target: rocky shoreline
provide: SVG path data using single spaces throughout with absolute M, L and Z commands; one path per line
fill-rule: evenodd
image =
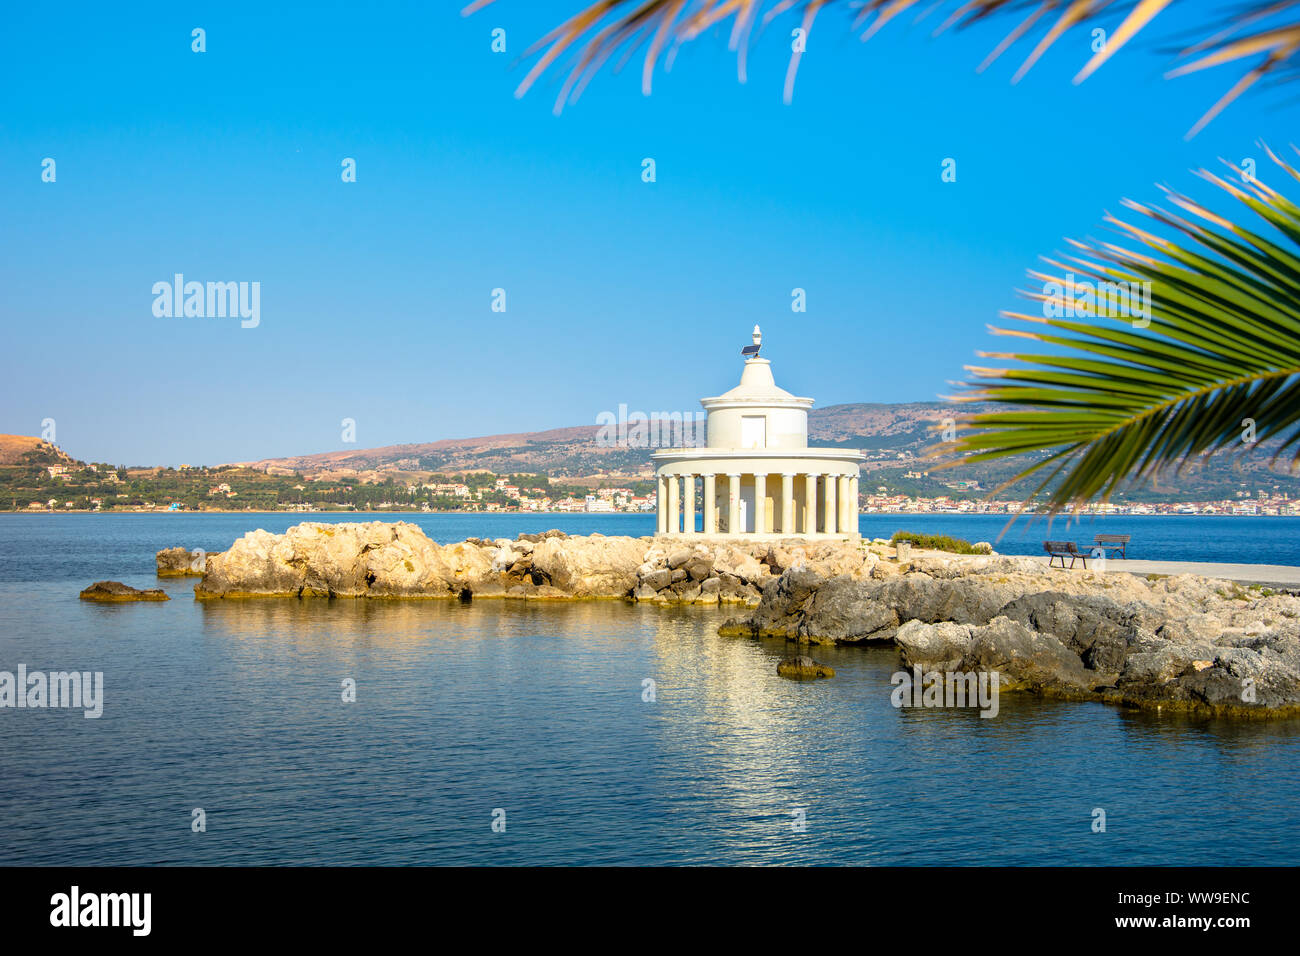
M 902 666 L 926 671 L 997 672 L 1002 690 L 1155 709 L 1183 710 L 1238 717 L 1300 717 L 1300 596 L 1190 575 L 1145 578 L 1126 573 L 1055 571 L 1027 558 L 958 555 L 915 550 L 903 559 L 884 542 L 739 541 L 719 538 L 569 536 L 557 531 L 490 541 L 477 539 L 438 546 L 413 524 L 375 522 L 360 524 L 300 524 L 281 535 L 250 531 L 223 553 L 206 555 L 195 597 L 204 600 L 263 597 L 475 600 L 484 597 L 529 600 L 617 599 L 660 604 L 741 605 L 748 609 L 719 628 L 726 635 L 782 638 L 800 644 L 880 644 L 897 646 Z M 180 571 L 182 549 L 159 552 L 159 570 Z

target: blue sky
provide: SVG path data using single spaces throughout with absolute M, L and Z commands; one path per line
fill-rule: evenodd
M 723 34 L 687 44 L 648 98 L 640 94 L 640 58 L 620 74 L 605 71 L 559 118 L 551 113 L 560 73 L 515 99 L 523 48 L 580 5 L 578 0 L 504 0 L 466 19 L 457 3 L 60 5 L 58 17 L 31 5 L 10 8 L 0 40 L 0 318 L 0 432 L 35 434 L 53 417 L 59 444 L 76 457 L 120 463 L 206 464 L 342 449 L 340 420 L 355 419 L 357 447 L 593 423 L 602 409 L 697 410 L 698 399 L 734 385 L 752 324 L 760 323 L 779 384 L 825 404 L 935 399 L 990 340 L 985 328 L 1025 285 L 1024 272 L 1069 236 L 1102 235 L 1101 217 L 1124 197 L 1156 200 L 1158 181 L 1207 195 L 1189 169 L 1254 156 L 1269 181 L 1259 138 L 1280 149 L 1294 138 L 1294 108 L 1280 93 L 1248 95 L 1190 143 L 1182 136 L 1238 75 L 1234 67 L 1163 81 L 1163 48 L 1182 22 L 1167 16 L 1080 87 L 1069 81 L 1090 54 L 1087 32 L 1067 36 L 1015 87 L 1008 81 L 1028 47 L 1023 45 L 981 75 L 974 70 L 1010 24 L 930 38 L 932 25 L 895 24 L 864 45 L 848 35 L 845 13 L 824 12 L 811 34 L 791 106 L 781 96 L 793 17 L 780 19 L 757 40 L 743 86 Z M 180 271 L 188 280 L 261 282 L 261 325 L 244 330 L 237 319 L 155 317 L 152 285 Z M 191 52 L 192 28 L 206 29 L 207 53 Z M 341 182 L 342 158 L 356 158 L 357 182 Z M 495 27 L 506 29 L 507 55 L 489 49 Z M 807 290 L 807 313 L 790 311 L 794 287 Z M 957 160 L 957 182 L 941 182 L 941 161 Z M 41 182 L 43 158 L 56 159 L 57 182 Z M 507 312 L 491 311 L 492 289 L 505 288 Z M 657 182 L 641 182 L 643 158 L 655 159 Z

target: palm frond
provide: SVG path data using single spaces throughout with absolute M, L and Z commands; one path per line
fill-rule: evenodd
M 648 94 L 655 69 L 662 58 L 670 65 L 677 48 L 716 25 L 731 21 L 729 47 L 737 52 L 740 81 L 746 80 L 746 53 L 756 22 L 767 23 L 787 11 L 801 16 L 805 40 L 819 11 L 829 7 L 858 10 L 849 27 L 866 41 L 904 14 L 915 13 L 919 20 L 948 9 L 935 34 L 996 18 L 1020 20 L 978 68 L 983 70 L 1023 38 L 1037 36 L 1035 44 L 1012 78 L 1018 81 L 1063 35 L 1077 28 L 1092 29 L 1126 8 L 1126 15 L 1099 50 L 1081 68 L 1074 80 L 1081 83 L 1150 25 L 1163 11 L 1179 2 L 1186 8 L 1193 0 L 957 0 L 839 0 L 599 0 L 583 8 L 532 46 L 524 57 L 539 56 L 515 93 L 521 97 L 566 51 L 575 54 L 554 107 L 558 114 L 617 52 L 624 63 L 642 47 L 647 47 L 642 72 L 642 90 Z M 1173 77 L 1221 65 L 1248 61 L 1251 65 L 1187 133 L 1190 139 L 1241 94 L 1266 77 L 1293 75 L 1300 55 L 1300 0 L 1247 0 L 1228 13 L 1196 8 L 1195 40 L 1176 56 L 1183 62 L 1165 75 Z M 785 100 L 790 101 L 802 51 L 792 51 L 785 82 Z M 492 4 L 496 0 L 473 0 L 461 13 L 468 15 Z
M 1196 455 L 1276 440 L 1279 454 L 1300 444 L 1300 206 L 1253 176 L 1235 183 L 1203 169 L 1200 174 L 1252 213 L 1252 227 L 1241 225 L 1184 196 L 1165 189 L 1172 210 L 1127 201 L 1124 206 L 1154 224 L 1147 229 L 1108 215 L 1106 221 L 1136 250 L 1101 241 L 1071 242 L 1073 254 L 1048 262 L 1057 272 L 1030 272 L 1044 287 L 1023 294 L 1040 306 L 1037 312 L 1003 313 L 1025 326 L 991 329 L 995 334 L 1031 340 L 1053 351 L 983 353 L 983 357 L 1020 363 L 1011 367 L 967 367 L 974 377 L 956 401 L 1001 403 L 998 411 L 970 415 L 960 423 L 956 438 L 931 452 L 950 457 L 941 467 L 1044 451 L 1050 456 L 1027 464 L 1007 485 L 1040 478 L 1028 499 L 1044 494 L 1052 512 L 1109 496 L 1120 487 L 1181 466 Z M 1281 171 L 1300 181 L 1300 172 L 1263 147 Z

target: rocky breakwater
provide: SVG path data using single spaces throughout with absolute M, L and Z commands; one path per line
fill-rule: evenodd
M 903 666 L 929 672 L 998 672 L 1002 688 L 1063 698 L 1097 700 L 1155 709 L 1189 710 L 1234 716 L 1300 716 L 1300 597 L 1191 575 L 1149 579 L 1120 572 L 1061 572 L 1025 558 L 952 556 L 924 552 L 908 562 L 879 561 L 868 573 L 827 576 L 792 566 L 764 587 L 760 603 L 747 615 L 729 620 L 719 629 L 725 634 L 779 637 L 802 643 L 885 643 L 897 646 Z
M 759 543 L 740 545 L 709 537 L 683 544 L 647 537 L 570 536 L 558 531 L 488 541 L 475 538 L 442 546 L 430 540 L 417 526 L 404 522 L 323 524 L 308 522 L 280 534 L 250 531 L 223 553 L 207 555 L 195 594 L 201 599 L 268 597 L 403 598 L 478 598 L 563 599 L 612 598 L 659 603 L 717 604 L 726 602 L 758 605 L 764 588 L 787 569 L 798 566 L 825 575 L 862 573 L 875 560 L 850 544 Z
M 720 538 L 703 537 L 699 539 L 642 539 L 650 542 L 641 565 L 637 568 L 637 582 L 631 596 L 637 600 L 661 603 L 701 604 L 736 603 L 758 606 L 768 586 L 787 570 L 798 569 L 820 577 L 844 575 L 851 579 L 870 573 L 877 560 L 875 555 L 862 552 L 856 544 L 843 542 L 811 543 L 791 540 L 772 543 L 742 542 Z

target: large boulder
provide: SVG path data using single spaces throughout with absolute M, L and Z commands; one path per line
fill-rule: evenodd
M 1068 696 L 1091 691 L 1098 682 L 1096 675 L 1084 667 L 1081 659 L 1054 636 L 1036 632 L 1006 617 L 998 617 L 988 624 L 970 628 L 970 643 L 964 656 L 955 671 L 997 672 L 1003 679 L 1003 689 L 1045 690 Z
M 952 622 L 926 623 L 916 620 L 910 620 L 899 627 L 894 637 L 895 642 L 899 648 L 901 661 L 907 668 L 918 667 L 925 671 L 956 671 L 968 653 L 971 641 L 971 626 Z
M 638 586 L 638 570 L 645 561 L 645 545 L 637 539 L 594 534 L 586 537 L 547 538 L 536 543 L 532 557 L 532 568 L 546 577 L 551 585 L 574 597 L 626 597 Z
M 206 572 L 194 591 L 199 598 L 275 596 L 382 597 L 439 597 L 455 595 L 491 572 L 491 561 L 483 549 L 464 543 L 444 549 L 433 543 L 418 527 L 405 521 L 331 524 L 306 523 L 292 527 L 281 536 L 258 530 L 243 535 L 226 552 L 208 558 Z
M 157 551 L 155 559 L 157 576 L 164 577 L 202 576 L 205 570 L 207 558 L 214 556 L 199 549 L 192 550 L 179 547 L 172 547 Z

